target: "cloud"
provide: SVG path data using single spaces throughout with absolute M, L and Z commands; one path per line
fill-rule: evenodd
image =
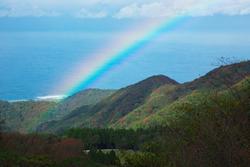
M 84 9 L 82 9 L 79 11 L 75 13 L 75 16 L 78 18 L 103 18 L 107 16 L 107 13 L 103 11 L 93 12 L 91 12 L 83 8 Z
M 114 0 L 70 0 L 72 1 L 64 0 L 0 0 L 0 17 L 7 17 L 44 16 L 60 16 L 64 15 L 76 17 L 87 18 L 92 18 L 113 17 L 121 19 L 124 18 L 138 18 L 142 17 L 146 18 L 159 17 L 163 17 L 181 14 L 185 14 L 195 16 L 202 16 L 218 14 L 233 15 L 243 15 L 250 14 L 250 0 L 118 0 L 120 1 Z
M 165 11 L 167 11 L 167 8 L 160 3 L 158 2 L 154 2 L 156 3 L 144 4 L 141 6 L 135 3 L 131 5 L 127 6 L 123 8 L 116 14 L 113 16 L 120 19 L 121 18 L 139 17 L 157 17 L 166 16 L 166 12 L 162 12 Z
M 243 15 L 250 14 L 250 0 L 219 0 L 215 2 L 208 0 L 178 0 L 172 1 L 168 0 L 162 1 L 145 3 L 144 4 L 134 3 L 126 6 L 120 9 L 114 16 L 116 18 L 127 18 L 150 17 L 164 17 L 183 14 L 193 16 L 205 16 L 218 14 L 231 15 Z
M 45 17 L 43 16 L 49 17 L 53 17 L 60 16 L 61 14 L 61 13 L 53 11 L 47 11 L 40 9 L 31 9 L 25 10 L 19 9 L 15 9 L 11 8 L 13 9 L 4 10 L 0 10 L 0 17 L 26 17 L 30 16 L 35 17 Z

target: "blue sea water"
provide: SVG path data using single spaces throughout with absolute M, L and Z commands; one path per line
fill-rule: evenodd
M 25 99 L 33 99 L 39 96 L 58 95 L 65 93 L 63 92 L 51 92 L 52 88 L 59 84 L 58 82 L 67 75 L 70 70 L 77 65 L 78 61 L 96 52 L 100 51 L 115 33 L 109 32 L 66 31 L 0 31 L 0 99 L 8 100 Z M 232 31 L 220 32 L 212 31 L 195 31 L 191 32 L 179 31 L 168 34 L 161 34 L 158 38 L 153 40 L 143 48 L 137 52 L 132 57 L 116 66 L 102 77 L 91 87 L 104 88 L 113 88 L 115 89 L 123 87 L 141 80 L 152 75 L 163 74 L 168 76 L 180 82 L 185 82 L 190 81 L 204 74 L 217 67 L 219 57 L 226 57 L 235 60 L 243 60 L 250 59 L 250 32 Z

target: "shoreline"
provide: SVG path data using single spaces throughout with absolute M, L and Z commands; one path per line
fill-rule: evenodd
M 33 99 L 21 99 L 7 100 L 1 99 L 0 101 L 6 101 L 10 103 L 21 102 L 36 101 L 34 102 L 38 101 L 42 101 L 55 102 L 59 101 L 67 97 L 66 95 L 49 95 L 45 96 L 38 96 Z

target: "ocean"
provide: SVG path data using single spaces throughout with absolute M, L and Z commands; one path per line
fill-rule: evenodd
M 1 31 L 0 34 L 0 99 L 7 100 L 34 99 L 46 96 L 54 96 L 63 95 L 65 92 L 53 92 L 53 89 L 81 59 L 92 55 L 101 50 L 115 33 L 70 31 L 19 31 L 15 32 Z M 229 58 L 232 62 L 240 60 L 250 59 L 250 33 L 230 32 L 173 32 L 175 33 L 162 35 L 137 52 L 131 58 L 120 64 L 100 78 L 92 87 L 98 88 L 117 89 L 134 83 L 152 75 L 163 74 L 168 76 L 180 82 L 187 82 L 205 74 L 219 65 L 219 58 L 224 57 Z

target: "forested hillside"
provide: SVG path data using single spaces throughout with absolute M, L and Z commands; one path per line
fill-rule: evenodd
M 172 107 L 193 95 L 199 92 L 204 93 L 213 91 L 217 92 L 229 89 L 234 85 L 243 80 L 250 75 L 250 61 L 222 66 L 191 82 L 180 84 L 170 78 L 163 76 L 155 76 L 147 79 L 136 84 L 119 90 L 111 96 L 94 105 L 83 106 L 73 111 L 60 120 L 48 122 L 43 124 L 38 127 L 38 131 L 46 131 L 50 132 L 63 131 L 69 128 L 76 127 L 90 127 L 113 128 L 140 128 L 154 126 L 158 126 L 162 124 L 161 118 L 168 114 Z
M 56 120 L 60 119 L 66 115 L 70 114 L 72 111 L 82 106 L 89 105 L 93 105 L 97 103 L 103 99 L 113 94 L 116 91 L 114 90 L 89 89 L 77 93 L 63 100 L 59 101 L 40 101 L 34 100 L 20 101 L 14 102 L 0 101 L 0 113 L 1 119 L 5 120 L 5 131 L 20 132 L 24 133 L 31 132 L 35 131 L 38 125 L 44 122 L 51 120 Z

